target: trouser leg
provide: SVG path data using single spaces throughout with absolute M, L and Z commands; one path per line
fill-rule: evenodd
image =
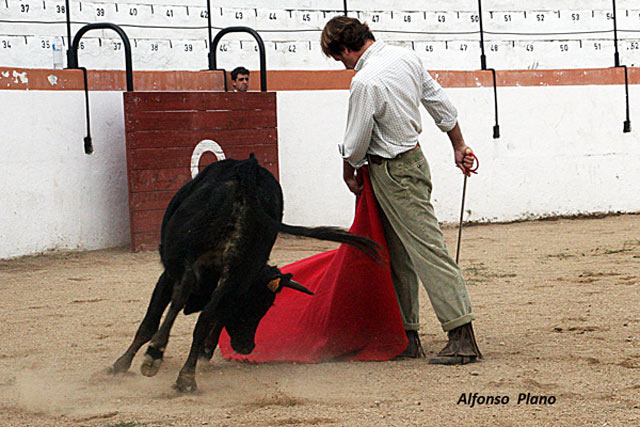
M 420 149 L 416 148 L 398 159 L 370 165 L 370 176 L 375 195 L 389 223 L 404 246 L 417 275 L 425 287 L 437 317 L 446 332 L 474 320 L 465 283 L 460 270 L 453 259 L 449 255 L 430 200 L 431 190 L 431 179 L 428 165 Z M 399 281 L 406 281 L 408 276 L 403 276 Z
M 391 275 L 399 305 L 405 330 L 410 330 L 417 331 L 419 328 L 419 280 L 407 251 L 383 212 L 380 212 L 380 215 L 388 247 L 391 267 Z

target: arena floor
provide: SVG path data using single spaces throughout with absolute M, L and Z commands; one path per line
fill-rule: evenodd
M 150 379 L 139 374 L 140 353 L 128 375 L 108 376 L 106 370 L 131 342 L 161 268 L 156 252 L 132 253 L 125 248 L 87 252 L 65 252 L 0 261 L 0 425 L 21 426 L 308 426 L 363 426 L 488 425 L 511 426 L 564 425 L 639 425 L 640 421 L 640 215 L 625 215 L 593 219 L 569 219 L 467 227 L 464 232 L 461 262 L 478 319 L 474 326 L 486 359 L 481 363 L 457 367 L 430 366 L 423 360 L 359 363 L 334 362 L 312 365 L 290 364 L 247 365 L 228 362 L 217 356 L 198 375 L 199 393 L 182 396 L 171 387 L 188 352 L 195 316 L 178 317 L 160 374 Z M 297 238 L 280 238 L 271 257 L 279 266 L 336 246 Z M 446 341 L 422 290 L 421 342 L 430 355 L 438 351 Z M 451 253 L 455 250 L 456 228 L 444 228 Z M 500 397 L 501 404 L 479 404 L 487 396 Z M 520 394 L 529 398 L 518 404 Z

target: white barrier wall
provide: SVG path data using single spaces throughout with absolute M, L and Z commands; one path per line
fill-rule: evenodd
M 522 69 L 606 67 L 613 66 L 613 17 L 612 2 L 607 0 L 584 0 L 579 2 L 568 0 L 484 0 L 482 4 L 485 47 L 488 65 L 498 69 Z M 135 70 L 199 70 L 207 68 L 208 38 L 206 0 L 149 0 L 144 2 L 86 1 L 70 1 L 72 35 L 86 23 L 109 22 L 121 25 L 131 40 Z M 478 2 L 474 0 L 413 1 L 409 0 L 351 0 L 347 2 L 350 16 L 355 16 L 370 24 L 377 37 L 415 50 L 432 69 L 448 69 L 471 70 L 480 68 L 479 21 Z M 249 26 L 259 31 L 265 41 L 268 69 L 323 69 L 339 67 L 321 56 L 318 42 L 321 28 L 333 16 L 343 13 L 343 0 L 219 0 L 210 2 L 213 34 L 227 26 Z M 70 44 L 66 33 L 64 0 L 4 0 L 0 5 L 0 65 L 33 68 L 52 67 L 52 46 L 53 36 L 62 36 L 66 47 Z M 87 32 L 80 47 L 80 63 L 91 69 L 123 69 L 123 42 L 110 30 Z M 619 0 L 617 4 L 619 48 L 622 63 L 631 66 L 640 64 L 640 39 L 637 30 L 640 24 L 640 6 L 636 0 Z M 224 38 L 218 47 L 218 65 L 230 70 L 241 63 L 253 71 L 259 67 L 256 42 L 247 34 L 232 34 Z
M 466 140 L 480 159 L 480 172 L 469 179 L 467 188 L 466 221 L 507 221 L 545 216 L 600 212 L 640 212 L 640 137 L 637 131 L 623 134 L 624 108 L 624 88 L 620 86 L 560 86 L 556 87 L 524 87 L 500 88 L 499 97 L 501 138 L 492 139 L 493 113 L 493 90 L 489 88 L 463 89 L 448 89 L 447 93 L 459 110 L 459 120 Z M 282 182 L 287 197 L 285 219 L 293 223 L 318 224 L 325 223 L 350 224 L 354 202 L 341 179 L 341 161 L 336 148 L 343 132 L 348 93 L 344 91 L 324 92 L 284 92 L 279 94 L 280 149 Z M 459 214 L 463 177 L 454 164 L 448 137 L 437 129 L 428 115 L 423 111 L 423 133 L 419 142 L 430 164 L 434 183 L 433 200 L 439 220 L 446 222 L 457 222 Z M 640 111 L 640 88 L 631 85 L 632 111 Z
M 489 88 L 449 88 L 447 92 L 459 109 L 462 128 L 468 143 L 481 159 L 480 173 L 469 180 L 466 218 L 473 221 L 504 221 L 542 216 L 597 212 L 640 212 L 640 136 L 637 130 L 627 134 L 622 133 L 624 110 L 624 86 L 591 86 L 505 87 L 499 90 L 501 139 L 492 140 L 493 112 L 493 91 Z M 95 151 L 91 156 L 84 155 L 82 140 L 85 134 L 83 93 L 78 91 L 19 91 L 0 91 L 0 126 L 3 138 L 0 153 L 0 259 L 58 248 L 93 249 L 127 244 L 129 237 L 122 92 L 96 92 L 91 94 L 92 131 Z M 354 200 L 341 180 L 341 161 L 336 148 L 344 129 L 348 91 L 295 91 L 278 93 L 278 112 L 280 175 L 285 195 L 285 220 L 290 223 L 309 225 L 327 224 L 349 226 L 352 219 Z M 456 222 L 459 212 L 462 176 L 454 167 L 447 137 L 435 128 L 429 117 L 423 117 L 424 132 L 420 142 L 431 166 L 434 184 L 433 201 L 441 221 Z M 630 89 L 632 123 L 637 129 L 640 111 L 640 90 L 634 84 Z
M 92 130 L 95 152 L 92 156 L 84 155 L 82 138 L 86 135 L 85 124 L 84 96 L 82 92 L 68 91 L 0 91 L 0 128 L 3 132 L 0 147 L 0 258 L 40 252 L 51 249 L 96 249 L 126 244 L 129 239 L 128 202 L 122 92 L 100 92 L 90 94 Z

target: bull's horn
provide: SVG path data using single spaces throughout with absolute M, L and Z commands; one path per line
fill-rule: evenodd
M 282 287 L 286 287 L 305 293 L 310 295 L 314 295 L 314 293 L 307 288 L 301 284 L 292 280 L 289 280 L 289 281 L 283 284 Z

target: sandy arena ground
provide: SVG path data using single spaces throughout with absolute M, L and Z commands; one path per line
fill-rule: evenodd
M 0 425 L 65 426 L 385 426 L 468 425 L 530 426 L 552 425 L 640 426 L 640 215 L 465 227 L 461 260 L 478 320 L 475 328 L 486 359 L 481 363 L 455 367 L 430 366 L 423 360 L 359 363 L 332 362 L 313 365 L 287 364 L 254 365 L 230 363 L 217 356 L 198 373 L 199 392 L 190 396 L 178 393 L 171 387 L 187 354 L 196 316 L 178 317 L 160 374 L 150 379 L 138 373 L 144 346 L 126 376 L 109 376 L 104 371 L 128 346 L 141 319 L 161 267 L 156 253 L 131 253 L 125 248 L 87 252 L 67 252 L 0 261 Z M 336 246 L 315 241 L 281 237 L 271 257 L 279 266 Z M 421 339 L 427 353 L 434 354 L 446 341 L 423 291 Z M 465 405 L 460 398 L 463 393 L 509 397 L 508 405 Z M 554 405 L 517 404 L 519 393 L 556 399 Z M 456 228 L 445 228 L 450 252 L 455 250 Z

